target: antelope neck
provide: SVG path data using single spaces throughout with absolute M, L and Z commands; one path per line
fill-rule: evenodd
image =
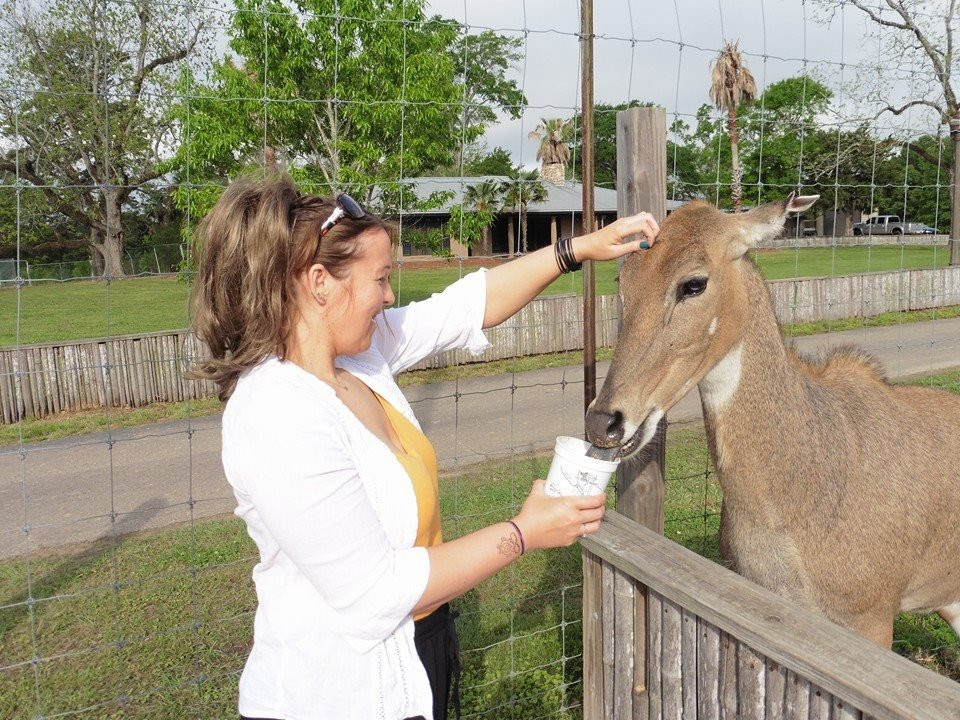
M 700 386 L 706 428 L 718 471 L 735 470 L 739 474 L 760 457 L 769 462 L 776 459 L 755 451 L 758 446 L 768 449 L 774 438 L 788 437 L 800 443 L 812 419 L 805 401 L 805 380 L 788 356 L 774 314 L 768 291 L 762 278 L 755 271 L 747 272 L 748 312 L 744 332 L 733 348 L 701 381 Z

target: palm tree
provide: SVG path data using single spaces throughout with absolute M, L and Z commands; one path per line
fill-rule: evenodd
M 503 206 L 512 209 L 519 208 L 521 232 L 521 244 L 522 252 L 526 253 L 528 249 L 527 236 L 527 206 L 533 202 L 544 202 L 547 198 L 547 189 L 536 169 L 527 171 L 517 168 L 511 174 L 509 179 L 502 182 L 500 186 L 503 197 Z M 508 228 L 508 250 L 512 255 L 514 248 L 512 218 Z
M 570 158 L 569 142 L 573 128 L 573 118 L 566 119 L 556 118 L 548 119 L 542 118 L 540 123 L 527 137 L 540 141 L 536 157 L 542 163 L 543 179 L 556 185 L 562 185 L 565 180 L 566 166 Z
M 501 189 L 499 182 L 492 180 L 485 180 L 467 187 L 464 196 L 464 203 L 469 205 L 478 211 L 488 213 L 492 216 L 500 209 Z M 484 225 L 483 232 L 481 255 L 492 255 L 492 244 L 489 225 Z
M 712 68 L 710 98 L 719 109 L 726 112 L 728 116 L 728 129 L 731 147 L 731 195 L 734 211 L 739 211 L 742 207 L 742 172 L 739 161 L 739 143 L 737 119 L 737 109 L 739 105 L 756 97 L 756 85 L 752 75 L 746 66 L 736 43 L 727 43 L 719 54 Z

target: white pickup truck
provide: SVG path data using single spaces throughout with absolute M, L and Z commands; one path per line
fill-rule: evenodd
M 857 223 L 852 226 L 853 234 L 857 236 L 864 235 L 892 235 L 915 234 L 936 234 L 936 229 L 921 223 L 903 223 L 898 215 L 879 215 L 868 218 L 865 222 Z

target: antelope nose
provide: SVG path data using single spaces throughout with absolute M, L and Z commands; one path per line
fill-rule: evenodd
M 621 443 L 624 433 L 624 421 L 623 414 L 618 411 L 611 413 L 591 409 L 587 414 L 585 421 L 588 439 L 594 444 L 601 447 L 611 447 Z

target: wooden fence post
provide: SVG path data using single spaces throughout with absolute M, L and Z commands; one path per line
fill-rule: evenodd
M 643 210 L 652 213 L 659 223 L 666 218 L 666 112 L 664 108 L 639 107 L 617 112 L 617 189 L 618 215 L 623 217 Z M 636 457 L 621 464 L 617 476 L 617 510 L 625 516 L 659 533 L 663 533 L 664 470 L 667 420 L 664 416 L 651 443 Z M 625 628 L 618 628 L 616 642 L 633 642 L 633 718 L 649 718 L 647 686 L 647 599 L 645 589 L 638 585 L 636 592 L 626 592 L 624 588 L 617 588 L 616 598 L 633 595 L 633 637 Z

